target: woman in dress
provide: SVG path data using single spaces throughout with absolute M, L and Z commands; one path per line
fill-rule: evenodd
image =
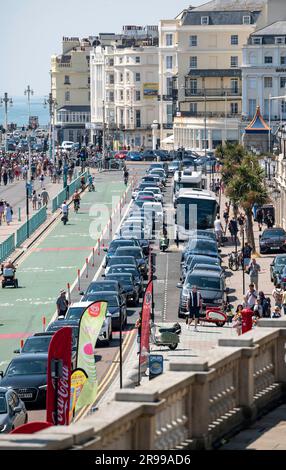
M 12 221 L 12 210 L 11 206 L 7 203 L 6 202 L 5 213 L 7 225 L 11 225 L 10 224 Z

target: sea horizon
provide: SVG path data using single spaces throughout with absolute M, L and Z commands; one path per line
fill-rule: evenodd
M 23 96 L 12 96 L 13 103 L 12 107 L 8 105 L 8 123 L 16 123 L 19 127 L 28 125 L 28 116 L 29 118 L 27 97 Z M 49 116 L 49 106 L 44 107 L 44 101 L 47 96 L 41 95 L 31 97 L 30 104 L 30 110 L 31 116 L 38 116 L 39 122 L 39 126 L 45 126 L 49 124 L 50 117 Z M 4 108 L 3 104 L 0 108 L 0 124 L 4 124 L 5 121 Z

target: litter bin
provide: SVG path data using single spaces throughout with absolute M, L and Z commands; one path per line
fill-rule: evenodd
M 251 309 L 245 308 L 247 309 L 243 309 L 241 313 L 242 315 L 242 334 L 246 333 L 252 329 L 252 322 L 253 312 Z

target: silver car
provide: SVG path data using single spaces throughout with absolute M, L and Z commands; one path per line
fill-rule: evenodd
M 18 397 L 17 393 L 10 387 L 0 387 L 0 433 L 10 433 L 14 429 L 28 422 L 28 416 L 25 405 L 22 400 Z

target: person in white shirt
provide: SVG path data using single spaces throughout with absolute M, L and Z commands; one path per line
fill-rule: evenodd
M 217 218 L 214 223 L 214 227 L 216 238 L 217 240 L 219 245 L 223 244 L 222 243 L 222 239 L 223 229 L 220 218 L 218 215 Z
M 67 204 L 65 200 L 61 207 L 61 209 L 63 217 L 66 216 L 68 219 L 68 213 L 69 209 Z

